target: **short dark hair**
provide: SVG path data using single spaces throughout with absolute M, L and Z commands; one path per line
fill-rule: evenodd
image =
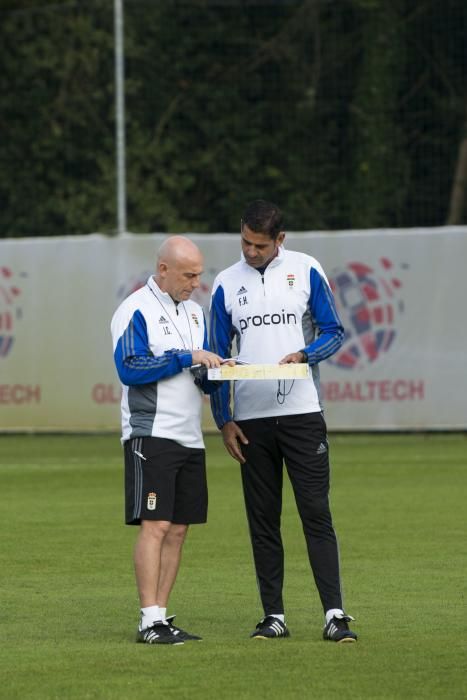
M 266 234 L 275 240 L 284 229 L 284 221 L 282 212 L 274 203 L 259 199 L 248 204 L 242 218 L 242 229 L 245 224 L 252 232 Z

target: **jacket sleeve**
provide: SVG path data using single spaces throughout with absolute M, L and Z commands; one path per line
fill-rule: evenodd
M 336 310 L 334 297 L 327 281 L 315 267 L 310 269 L 310 291 L 309 306 L 313 322 L 318 330 L 317 338 L 310 344 L 302 349 L 308 355 L 308 365 L 314 365 L 327 358 L 337 351 L 341 346 L 344 340 L 344 329 Z
M 186 367 L 190 367 L 192 360 L 191 352 L 184 350 L 174 349 L 166 351 L 160 356 L 155 356 L 150 349 L 149 344 L 146 321 L 141 311 L 136 310 L 123 332 L 117 340 L 114 352 L 114 359 L 118 374 L 122 383 L 129 386 L 142 385 L 152 383 L 179 373 Z
M 227 311 L 225 307 L 225 301 L 224 290 L 220 284 L 215 289 L 211 302 L 210 327 L 210 340 L 211 350 L 224 358 L 230 357 L 232 344 L 233 334 L 231 316 Z M 227 422 L 232 421 L 232 415 L 230 407 L 230 382 L 224 381 L 211 395 L 211 410 L 216 424 L 219 429 Z

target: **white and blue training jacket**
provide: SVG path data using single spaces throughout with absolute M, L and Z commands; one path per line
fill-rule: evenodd
M 253 380 L 235 381 L 233 416 L 230 407 L 230 388 L 226 381 L 211 397 L 213 416 L 219 428 L 229 420 L 240 420 L 281 415 L 290 415 L 321 411 L 318 363 L 338 350 L 344 340 L 344 330 L 337 313 L 333 296 L 326 276 L 319 262 L 307 254 L 286 250 L 281 246 L 277 255 L 262 273 L 246 263 L 243 254 L 240 261 L 220 273 L 214 281 L 211 303 L 210 332 L 211 349 L 222 357 L 229 357 L 235 339 L 239 359 L 248 363 L 278 363 L 285 355 L 302 350 L 307 353 L 311 371 L 309 379 L 282 382 L 282 392 L 288 394 L 278 399 L 278 380 Z
M 202 308 L 191 300 L 176 304 L 168 294 L 161 290 L 151 276 L 145 286 L 133 293 L 123 301 L 114 314 L 111 324 L 115 364 L 122 386 L 122 441 L 135 437 L 153 436 L 171 439 L 186 447 L 203 449 L 204 445 L 201 428 L 202 392 L 195 384 L 189 369 L 192 364 L 192 350 L 208 349 L 206 325 Z

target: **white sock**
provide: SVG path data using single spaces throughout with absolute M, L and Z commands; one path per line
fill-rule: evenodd
M 140 609 L 141 615 L 139 629 L 141 631 L 148 628 L 152 626 L 155 622 L 162 621 L 162 617 L 158 605 L 146 607 Z
M 331 619 L 336 616 L 337 618 L 341 618 L 345 615 L 342 609 L 331 609 L 326 612 L 325 620 L 327 625 Z
M 271 616 L 278 619 L 283 623 L 285 623 L 285 615 L 283 614 L 271 614 L 268 616 Z
M 160 614 L 163 621 L 166 621 L 166 614 L 167 608 L 165 607 L 159 607 Z

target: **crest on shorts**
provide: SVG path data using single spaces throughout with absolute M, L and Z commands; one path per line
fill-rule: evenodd
M 152 511 L 156 510 L 157 496 L 155 492 L 149 492 L 147 499 L 147 510 Z

